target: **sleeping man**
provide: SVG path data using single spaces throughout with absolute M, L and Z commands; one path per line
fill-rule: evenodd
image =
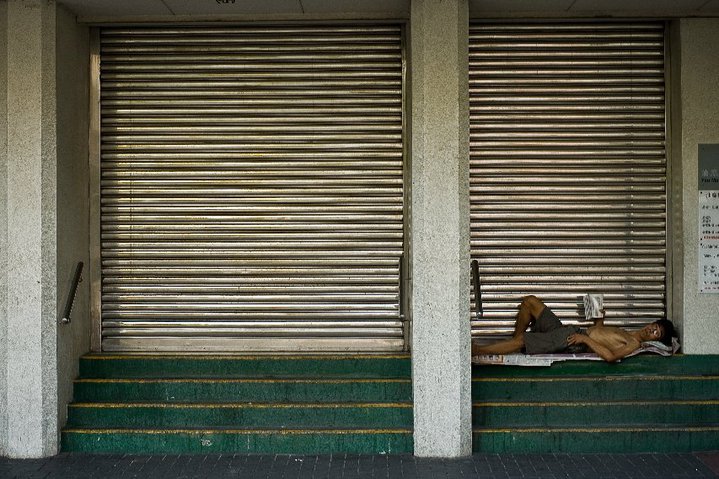
M 585 329 L 575 326 L 564 326 L 554 313 L 540 300 L 534 296 L 528 296 L 523 299 L 519 309 L 512 338 L 484 346 L 472 344 L 472 355 L 495 354 L 508 354 L 522 351 L 528 354 L 543 354 L 564 352 L 570 349 L 581 352 L 592 351 L 608 362 L 618 361 L 640 348 L 642 341 L 659 341 L 670 346 L 675 332 L 671 321 L 664 319 L 653 322 L 636 331 L 629 332 L 617 327 L 604 326 L 602 318 L 595 320 L 594 326 Z M 530 332 L 525 331 L 532 325 Z

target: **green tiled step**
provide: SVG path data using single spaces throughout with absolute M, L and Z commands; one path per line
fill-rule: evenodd
M 570 361 L 545 367 L 474 366 L 472 386 L 473 408 L 474 450 L 489 453 L 677 452 L 715 450 L 719 441 L 719 356 L 692 356 L 676 355 L 670 358 L 645 355 L 626 359 L 617 364 L 590 361 Z
M 472 383 L 472 396 L 474 400 L 491 401 L 509 400 L 516 401 L 538 401 L 557 402 L 586 401 L 625 401 L 639 399 L 669 400 L 676 399 L 697 399 L 710 400 L 719 398 L 719 376 L 687 375 L 663 376 L 618 375 L 601 378 L 586 376 L 474 377 Z
M 707 450 L 715 450 L 719 442 L 719 425 L 696 426 L 692 425 L 674 426 L 649 425 L 645 426 L 635 426 L 555 428 L 523 428 L 511 429 L 489 428 L 474 428 L 473 433 L 473 451 L 485 453 L 589 453 L 595 452 L 610 453 L 645 452 L 687 452 Z
M 68 424 L 62 433 L 62 451 L 108 453 L 281 453 L 304 454 L 353 453 L 411 453 L 413 448 L 411 367 L 409 355 L 352 355 L 346 356 L 312 355 L 241 356 L 237 355 L 128 355 L 90 354 L 82 357 L 80 377 L 74 384 L 74 402 L 68 407 Z
M 202 356 L 172 355 L 135 355 L 87 354 L 80 359 L 80 378 L 202 378 L 261 377 L 265 378 L 280 377 L 300 377 L 387 378 L 411 377 L 411 363 L 409 354 L 384 355 L 349 355 L 345 356 L 315 355 L 308 356 L 296 355 L 252 356 L 226 355 Z
M 316 429 L 307 430 L 287 429 L 193 429 L 189 428 L 156 430 L 148 429 L 83 429 L 67 428 L 62 433 L 63 452 L 151 454 L 215 453 L 329 454 L 336 452 L 359 454 L 411 453 L 413 446 L 411 431 L 406 429 Z
M 113 428 L 207 428 L 218 427 L 269 428 L 314 428 L 335 427 L 354 428 L 411 429 L 413 424 L 412 403 L 341 403 L 337 404 L 299 403 L 288 403 L 284 404 L 266 403 L 183 404 L 177 403 L 155 403 L 151 404 L 81 403 L 71 404 L 68 409 L 68 427 Z
M 221 379 L 79 379 L 74 382 L 75 402 L 111 402 L 115 401 L 132 402 L 235 402 L 239 401 L 248 402 L 383 402 L 412 401 L 411 379 L 265 379 L 255 378 Z
M 617 363 L 608 363 L 601 361 L 570 361 L 554 363 L 551 367 L 485 366 L 473 365 L 472 369 L 473 377 L 509 377 L 516 378 L 520 377 L 589 376 L 668 376 L 718 374 L 719 368 L 719 355 L 686 355 L 678 354 L 668 358 L 655 355 L 646 354 L 624 359 Z
M 597 426 L 609 426 L 619 424 L 627 425 L 631 424 L 642 425 L 648 424 L 681 425 L 691 424 L 696 426 L 706 424 L 719 424 L 719 400 L 700 401 L 688 400 L 664 401 L 637 401 L 580 402 L 576 401 L 562 402 L 518 402 L 514 401 L 498 402 L 475 402 L 473 406 L 473 426 L 489 428 L 530 427 L 580 427 L 588 425 Z

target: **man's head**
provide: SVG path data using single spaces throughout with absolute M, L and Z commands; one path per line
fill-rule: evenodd
M 642 329 L 642 331 L 646 341 L 659 341 L 668 346 L 672 346 L 672 339 L 676 334 L 674 326 L 672 322 L 666 319 L 661 319 L 647 325 Z

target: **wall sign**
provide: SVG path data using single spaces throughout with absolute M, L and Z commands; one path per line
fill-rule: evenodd
M 699 207 L 699 261 L 698 280 L 700 293 L 719 293 L 719 145 L 699 145 L 698 157 L 699 161 L 698 177 Z

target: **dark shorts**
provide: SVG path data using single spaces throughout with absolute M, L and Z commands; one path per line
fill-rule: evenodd
M 545 354 L 563 352 L 568 349 L 567 338 L 572 334 L 581 332 L 581 328 L 574 326 L 564 326 L 558 318 L 549 307 L 545 308 L 532 326 L 529 332 L 524 333 L 525 352 L 528 354 Z

